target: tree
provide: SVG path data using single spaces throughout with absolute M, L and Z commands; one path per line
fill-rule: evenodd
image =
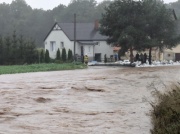
M 1 35 L 0 38 L 0 65 L 3 65 L 4 61 L 4 50 L 3 39 Z
M 50 61 L 49 52 L 46 48 L 45 55 L 45 63 L 49 63 Z
M 44 52 L 44 50 L 42 48 L 40 55 L 40 63 L 43 63 L 45 59 Z
M 144 46 L 142 47 L 150 49 L 149 50 L 149 64 L 151 64 L 151 59 L 152 55 L 151 54 L 152 48 L 157 48 L 161 51 L 163 51 L 164 48 L 171 48 L 177 45 L 180 40 L 179 35 L 178 37 L 175 28 L 176 30 L 176 21 L 174 16 L 173 15 L 173 10 L 169 9 L 167 9 L 165 3 L 164 5 L 163 1 L 157 0 L 144 0 L 143 3 L 143 7 L 145 18 L 145 27 L 144 32 L 145 30 Z
M 135 45 L 139 45 L 139 42 L 144 34 L 142 30 L 143 28 L 143 22 L 142 17 L 143 19 L 143 14 L 142 12 L 143 10 L 141 1 L 125 0 L 117 0 L 109 5 L 106 9 L 105 7 L 105 13 L 103 13 L 102 18 L 100 22 L 101 24 L 101 29 L 100 27 L 101 34 L 108 36 L 108 43 L 110 43 L 116 45 L 120 45 L 123 50 L 128 51 L 128 48 L 130 51 L 130 58 L 131 64 L 133 61 L 133 49 L 137 46 Z
M 19 45 L 18 56 L 19 54 L 18 58 L 20 63 L 24 63 L 25 59 L 25 55 L 26 45 L 24 38 L 22 35 L 20 35 L 19 40 Z
M 15 29 L 12 36 L 12 47 L 11 60 L 13 61 L 10 61 L 14 64 L 17 64 L 18 54 L 18 49 L 19 45 L 18 47 L 18 41 Z
M 178 43 L 180 38 L 176 35 L 175 28 L 175 21 L 172 16 L 173 16 L 172 10 L 166 8 L 162 1 L 158 0 L 145 0 L 141 1 L 125 0 L 118 0 L 112 3 L 111 3 L 109 7 L 105 8 L 105 12 L 102 17 L 101 22 L 101 33 L 109 37 L 108 42 L 111 43 L 120 45 L 122 50 L 122 54 L 130 49 L 130 58 L 131 64 L 133 61 L 133 50 L 142 50 L 149 49 L 149 62 L 151 65 L 151 52 L 152 48 L 156 47 L 162 50 L 165 48 L 171 48 Z
M 4 50 L 6 50 L 4 54 L 4 58 L 6 58 L 4 60 L 6 63 L 7 64 L 11 63 L 10 62 L 9 58 L 10 59 L 11 50 L 12 52 L 11 45 L 11 40 L 10 36 L 6 36 L 5 39 L 5 45 L 6 49 Z
M 111 2 L 110 0 L 105 0 L 103 1 L 96 6 L 95 14 L 94 15 L 96 19 L 100 19 L 102 17 L 102 13 L 106 12 L 105 11 L 105 8 L 109 6 Z
M 62 15 L 62 20 L 68 22 L 66 21 L 71 22 L 73 19 L 74 12 L 75 13 L 77 14 L 77 22 L 88 22 L 93 21 L 98 18 L 94 18 L 96 9 L 96 4 L 98 3 L 94 0 L 72 0 L 70 4 L 68 6 L 64 12 L 63 17 Z M 70 17 L 71 16 L 73 17 Z
M 59 47 L 56 54 L 56 60 L 60 60 L 60 52 Z
M 72 61 L 73 56 L 72 55 L 72 50 L 69 49 L 68 52 L 68 60 L 71 61 Z
M 107 57 L 105 53 L 104 58 L 104 63 L 107 63 Z
M 35 50 L 36 46 L 35 48 L 36 44 L 35 46 L 35 41 L 31 40 L 27 42 L 26 51 L 26 53 L 25 58 L 26 56 L 25 60 L 26 58 L 26 63 L 31 64 L 37 62 L 38 58 L 38 52 Z
M 64 63 L 66 60 L 66 49 L 64 47 L 62 50 L 62 59 Z

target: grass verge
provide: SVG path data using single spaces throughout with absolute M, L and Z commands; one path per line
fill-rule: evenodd
M 51 64 L 40 64 L 24 65 L 20 65 L 4 66 L 0 66 L 0 75 L 3 74 L 10 74 L 21 73 L 36 72 L 54 71 L 65 70 L 83 69 L 87 67 L 86 66 L 82 64 L 70 63 L 59 64 L 53 63 L 49 63 Z
M 171 87 L 171 91 L 168 92 L 163 94 L 157 91 L 158 101 L 159 102 L 155 105 L 156 104 L 151 104 L 153 108 L 152 115 L 152 120 L 153 128 L 151 131 L 152 134 L 180 134 L 180 84 L 176 85 L 172 85 Z

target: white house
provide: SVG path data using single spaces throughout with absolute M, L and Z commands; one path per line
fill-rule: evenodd
M 50 58 L 55 59 L 58 48 L 59 48 L 61 52 L 64 47 L 68 53 L 69 48 L 73 53 L 74 55 L 74 41 L 75 43 L 75 54 L 81 56 L 82 56 L 86 54 L 88 55 L 90 62 L 91 60 L 102 61 L 104 58 L 105 53 L 109 58 L 112 54 L 113 56 L 113 47 L 110 45 L 106 43 L 106 41 L 108 37 L 106 36 L 101 35 L 98 30 L 99 26 L 99 24 L 97 21 L 94 23 L 76 23 L 76 32 L 74 32 L 74 23 L 55 23 L 51 30 L 50 31 L 44 39 L 45 49 L 49 50 Z M 74 40 L 75 38 L 75 42 Z

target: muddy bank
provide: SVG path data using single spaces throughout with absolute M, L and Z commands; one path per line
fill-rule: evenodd
M 148 134 L 151 127 L 149 112 L 151 108 L 148 101 L 153 99 L 151 94 L 152 90 L 148 87 L 152 82 L 161 89 L 162 87 L 162 83 L 170 83 L 173 81 L 180 81 L 180 66 L 175 66 L 171 67 L 142 68 L 104 67 L 90 67 L 84 70 L 64 71 L 49 72 L 29 73 L 24 74 L 2 75 L 0 77 L 0 134 L 59 134 L 82 134 L 86 133 L 99 134 L 117 134 L 121 133 L 128 134 Z

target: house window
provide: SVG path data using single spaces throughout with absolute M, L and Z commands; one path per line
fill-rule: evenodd
M 51 41 L 50 44 L 50 51 L 51 51 L 55 52 L 56 50 L 56 42 L 55 41 Z
M 64 48 L 64 42 L 61 42 L 61 48 Z

